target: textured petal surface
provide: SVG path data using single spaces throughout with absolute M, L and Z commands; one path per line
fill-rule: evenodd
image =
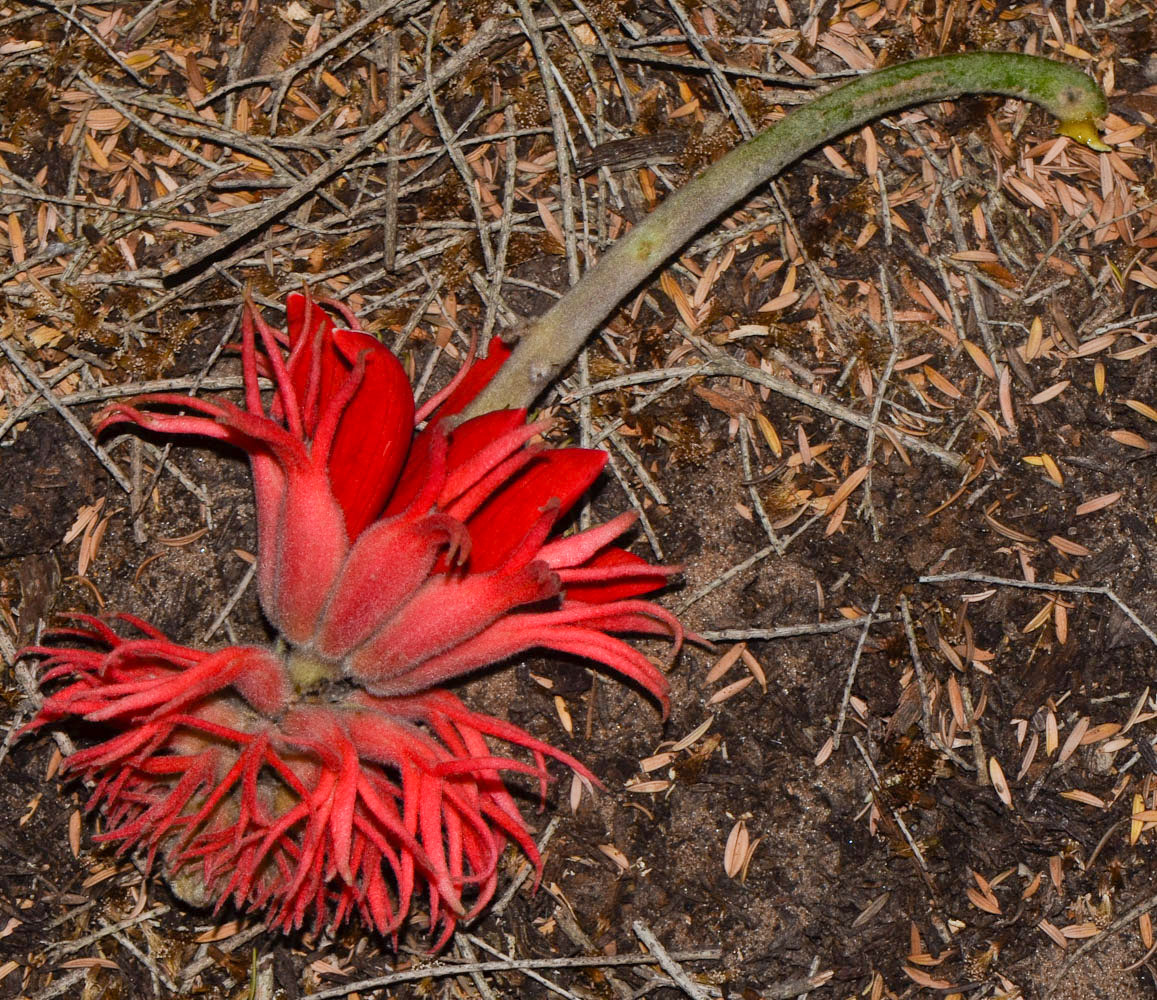
M 290 477 L 276 522 L 279 536 L 275 541 L 277 548 L 271 594 L 265 609 L 271 621 L 292 643 L 305 643 L 313 636 L 333 585 L 341 571 L 348 549 L 344 515 L 331 492 L 328 478 L 318 468 L 311 469 Z
M 486 358 L 475 362 L 456 385 L 453 391 L 439 406 L 436 412 L 436 419 L 442 419 L 460 413 L 489 383 L 502 365 L 509 357 L 514 349 L 504 344 L 500 337 L 495 336 L 490 341 Z
M 531 524 L 551 500 L 558 502 L 560 518 L 566 514 L 598 476 L 608 459 L 604 451 L 565 449 L 544 452 L 467 520 L 473 542 L 469 567 L 476 572 L 483 572 L 503 562 L 519 541 L 518 526 Z
M 365 358 L 365 369 L 361 385 L 342 415 L 329 458 L 329 468 L 335 495 L 345 514 L 349 538 L 356 538 L 380 513 L 394 488 L 409 451 L 414 415 L 413 395 L 405 371 L 391 352 L 367 334 L 338 329 L 334 334 L 339 350 L 351 364 L 360 355 Z
M 107 730 L 103 739 L 72 754 L 65 766 L 94 786 L 87 806 L 105 815 L 105 839 L 124 852 L 139 848 L 201 898 L 264 913 L 269 924 L 286 930 L 337 925 L 356 916 L 386 935 L 396 934 L 413 908 L 425 906 L 436 947 L 487 904 L 498 888 L 501 852 L 512 841 L 541 873 L 541 860 L 519 803 L 505 785 L 511 772 L 533 778 L 545 803 L 550 759 L 596 783 L 578 760 L 505 721 L 471 710 L 444 687 L 473 670 L 537 648 L 598 661 L 653 696 L 667 711 L 668 683 L 661 669 L 616 634 L 669 637 L 676 652 L 684 635 L 673 615 L 636 597 L 664 585 L 673 570 L 651 565 L 617 545 L 635 518 L 627 514 L 585 531 L 561 536 L 558 525 L 603 471 L 603 452 L 546 446 L 550 422 L 530 423 L 519 409 L 454 423 L 510 353 L 499 341 L 418 411 L 401 364 L 341 304 L 294 293 L 287 299 L 285 332 L 273 328 L 250 303 L 242 313 L 243 404 L 167 395 L 111 406 L 98 417 L 98 429 L 130 424 L 163 434 L 195 435 L 233 445 L 249 454 L 257 503 L 257 579 L 262 608 L 279 635 L 268 648 L 231 646 L 212 651 L 177 645 L 139 619 L 123 618 L 142 635 L 129 639 L 91 616 L 57 633 L 56 642 L 27 652 L 42 658 L 46 700 L 28 730 L 74 718 Z
M 428 577 L 434 565 L 445 551 L 461 552 L 469 549 L 469 535 L 460 523 L 444 516 L 434 515 L 411 522 L 399 517 L 374 525 L 358 539 L 343 566 L 341 575 L 335 585 L 316 639 L 318 651 L 327 658 L 340 659 L 378 630 L 411 599 Z

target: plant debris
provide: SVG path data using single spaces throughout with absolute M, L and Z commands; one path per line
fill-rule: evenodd
M 621 307 L 544 404 L 556 440 L 611 452 L 605 484 L 579 523 L 634 507 L 640 556 L 685 566 L 683 584 L 661 599 L 718 649 L 687 653 L 671 675 L 671 721 L 640 717 L 636 698 L 576 663 L 545 655 L 470 682 L 470 701 L 587 761 L 608 788 L 551 787 L 575 812 L 537 836 L 546 868 L 537 894 L 513 854 L 501 866 L 496 911 L 454 939 L 455 958 L 428 959 L 420 927 L 400 948 L 353 930 L 282 937 L 245 918 L 192 910 L 128 859 L 93 844 L 82 784 L 61 782 L 53 738 L 13 739 L 36 710 L 30 664 L 6 670 L 0 765 L 0 996 L 352 996 L 420 981 L 467 996 L 642 995 L 1132 997 L 1153 988 L 1157 817 L 1154 453 L 1157 448 L 1157 211 L 1153 180 L 1157 14 L 1150 2 L 915 4 L 902 0 L 521 3 L 99 1 L 0 5 L 0 464 L 0 643 L 7 663 L 56 613 L 138 611 L 180 642 L 267 641 L 252 585 L 255 515 L 242 462 L 226 451 L 196 456 L 146 437 L 93 437 L 87 421 L 101 405 L 139 392 L 238 393 L 237 322 L 245 290 L 267 310 L 303 286 L 348 305 L 401 360 L 422 399 L 447 383 L 470 348 L 542 312 L 617 235 L 739 138 L 739 113 L 760 127 L 847 75 L 909 58 L 984 47 L 1048 55 L 1084 67 L 1110 94 L 1102 154 L 1051 132 L 1043 114 L 998 98 L 916 107 L 867 126 L 806 158 L 703 234 Z M 92 745 L 80 728 L 59 740 Z

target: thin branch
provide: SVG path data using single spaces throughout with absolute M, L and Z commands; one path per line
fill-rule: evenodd
M 174 277 L 181 277 L 261 230 L 347 168 L 367 151 L 373 148 L 387 136 L 391 130 L 427 101 L 429 90 L 425 87 L 419 87 L 369 128 L 356 140 L 343 147 L 308 175 L 279 195 L 261 202 L 243 219 L 220 233 L 203 241 L 176 262 Z M 437 68 L 429 85 L 437 88 L 456 76 L 473 60 L 479 57 L 500 34 L 503 26 L 500 19 L 492 18 L 484 21 L 470 41 Z
M 1150 627 L 1109 587 L 1069 584 L 1045 583 L 997 577 L 970 571 L 963 571 L 952 573 L 923 576 L 918 579 L 922 583 L 938 583 L 964 581 L 1057 593 L 1066 593 L 1104 596 L 1114 603 L 1142 632 L 1154 646 L 1157 646 L 1157 633 Z
M 833 750 L 839 748 L 851 694 L 864 646 L 871 627 L 876 620 L 876 615 L 880 601 L 879 594 L 874 599 L 870 612 L 862 619 L 856 621 L 862 624 L 862 630 L 851 661 L 842 697 L 833 738 Z
M 465 975 L 475 972 L 513 972 L 527 970 L 558 969 L 591 969 L 654 964 L 656 960 L 650 953 L 609 956 L 577 956 L 569 958 L 506 960 L 464 964 L 446 963 L 419 967 L 389 974 L 385 976 L 348 983 L 311 993 L 311 1000 L 329 1000 L 356 992 L 375 990 L 400 983 Z M 718 961 L 722 956 L 722 948 L 706 948 L 694 951 L 669 953 L 672 959 L 679 962 L 702 961 Z
M 62 405 L 52 390 L 30 367 L 15 348 L 11 339 L 0 339 L 0 348 L 25 379 L 39 392 L 49 405 L 60 414 L 68 425 L 94 454 L 121 488 L 127 493 L 132 494 L 132 484 L 130 480 L 95 439 L 90 431 L 76 417 L 68 408 Z
M 688 976 L 679 963 L 670 955 L 647 925 L 642 920 L 635 920 L 632 924 L 632 929 L 641 942 L 652 954 L 660 966 L 680 989 L 692 1000 L 707 1000 L 707 993 Z
M 841 619 L 829 622 L 812 623 L 768 629 L 753 628 L 741 629 L 705 630 L 699 633 L 702 637 L 714 642 L 733 641 L 775 640 L 794 637 L 833 634 L 865 626 L 863 617 L 852 619 Z M 892 622 L 898 619 L 894 613 L 874 613 L 873 624 Z
M 142 89 L 148 89 L 149 85 L 140 75 L 123 61 L 93 29 L 77 16 L 51 0 L 29 0 L 35 5 L 58 15 L 80 30 L 92 40 L 112 62 L 113 62 Z

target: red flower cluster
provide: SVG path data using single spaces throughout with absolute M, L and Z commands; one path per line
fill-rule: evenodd
M 108 724 L 118 735 L 69 757 L 67 768 L 96 783 L 89 807 L 101 807 L 109 826 L 101 838 L 161 855 L 169 872 L 193 873 L 206 899 L 265 911 L 271 924 L 286 929 L 340 922 L 355 910 L 383 933 L 394 933 L 407 916 L 416 886 L 428 891 L 431 929 L 441 922 L 443 943 L 461 918 L 479 912 L 495 891 L 499 855 L 509 837 L 540 866 L 527 824 L 502 779 L 502 771 L 535 775 L 545 792 L 548 756 L 595 780 L 574 758 L 500 719 L 472 711 L 442 685 L 474 670 L 537 647 L 590 658 L 631 679 L 667 706 L 667 681 L 641 653 L 609 633 L 629 632 L 683 638 L 675 618 L 637 596 L 662 586 L 670 573 L 612 545 L 634 520 L 631 515 L 561 538 L 551 531 L 597 477 L 607 459 L 603 452 L 534 444 L 547 422 L 527 424 L 523 410 L 497 411 L 462 422 L 458 417 L 509 354 L 496 338 L 486 360 L 466 366 L 450 386 L 418 411 L 401 364 L 341 306 L 293 293 L 287 301 L 288 333 L 275 330 L 249 305 L 244 311 L 242 349 L 246 405 L 162 395 L 109 407 L 96 419 L 99 429 L 130 423 L 155 432 L 217 438 L 248 453 L 255 486 L 258 529 L 257 577 L 262 608 L 280 636 L 273 648 L 233 647 L 211 652 L 179 646 L 137 618 L 121 616 L 144 636 L 128 639 L 91 617 L 64 633 L 82 641 L 75 647 L 38 647 L 48 681 L 69 680 L 47 696 L 34 726 L 76 717 Z M 493 754 L 486 737 L 524 748 L 534 763 Z M 267 410 L 259 391 L 258 374 L 270 376 L 276 388 Z

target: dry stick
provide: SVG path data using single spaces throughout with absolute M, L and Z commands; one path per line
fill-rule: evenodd
M 49 1000 L 68 992 L 71 987 L 87 977 L 89 970 L 85 968 L 71 970 L 64 975 L 48 984 L 45 989 L 33 996 L 31 1000 Z
M 532 870 L 532 865 L 528 862 L 524 861 L 518 872 L 512 879 L 510 884 L 496 903 L 488 909 L 489 915 L 496 917 L 501 916 Z M 559 818 L 556 814 L 549 822 L 537 841 L 536 846 L 540 856 L 545 856 L 545 851 L 559 824 Z
M 1006 352 L 1003 344 L 998 341 L 990 323 L 983 295 L 980 290 L 981 281 L 978 270 L 965 274 L 971 305 L 990 361 L 996 374 L 998 384 L 1004 367 L 1003 356 Z M 969 248 L 964 232 L 958 204 L 951 185 L 943 187 L 943 197 L 958 250 L 962 252 Z M 1001 293 L 1007 291 L 996 286 Z
M 140 383 L 123 383 L 78 391 L 62 396 L 55 396 L 55 402 L 65 407 L 69 407 L 145 394 L 173 392 L 188 389 L 200 389 L 208 391 L 217 391 L 244 388 L 243 379 L 239 376 L 224 376 L 199 380 L 193 377 L 154 380 Z M 52 402 L 45 401 L 33 403 L 26 401 L 20 404 L 0 426 L 0 441 L 14 424 L 56 408 Z M 260 383 L 262 389 L 269 389 L 273 384 L 263 378 Z
M 1060 981 L 1069 971 L 1081 955 L 1099 945 L 1144 914 L 1157 907 L 1157 895 L 1152 895 L 1136 905 L 1116 919 L 1098 935 L 1087 939 L 1071 953 L 1051 981 L 1050 986 Z
M 557 67 L 552 67 L 557 84 L 564 94 L 592 150 L 596 150 L 607 140 L 608 130 L 605 107 L 610 101 L 602 98 L 603 83 L 591 57 L 574 30 L 566 21 L 562 21 L 563 30 L 585 71 L 591 92 L 600 96 L 593 101 L 594 130 L 592 131 L 583 113 L 582 107 L 571 91 Z M 595 197 L 596 207 L 595 244 L 600 250 L 608 244 L 610 210 L 608 203 L 608 191 L 621 210 L 626 202 L 609 164 L 598 167 Z M 579 411 L 584 430 L 583 447 L 589 447 L 590 404 L 582 404 Z M 585 186 L 580 185 L 579 190 L 584 210 L 584 233 L 585 229 L 587 199 Z M 562 18 L 555 0 L 547 0 L 547 5 L 555 16 Z M 578 0 L 573 5 L 590 21 L 588 13 Z M 634 111 L 628 99 L 626 103 L 629 120 L 634 122 Z M 586 233 L 585 250 L 589 260 L 591 254 L 589 233 Z M 598 37 L 605 39 L 596 22 L 591 22 L 594 31 Z M 612 70 L 618 64 L 611 56 Z M 584 373 L 583 380 L 585 385 L 588 374 Z M 588 505 L 584 509 L 584 515 L 590 510 Z M 626 81 L 619 80 L 620 88 Z
M 539 75 L 549 110 L 556 153 L 555 165 L 559 179 L 560 199 L 563 217 L 562 221 L 569 281 L 572 286 L 579 280 L 579 272 L 572 185 L 571 161 L 566 140 L 569 136 L 565 114 L 560 103 L 551 70 L 552 64 L 541 29 L 528 0 L 516 0 L 519 15 L 539 68 Z
M 626 495 L 630 504 L 635 510 L 638 516 L 637 524 L 647 540 L 656 560 L 662 562 L 666 557 L 659 539 L 652 525 L 645 509 L 628 477 L 624 475 L 613 455 L 608 453 L 607 465 Z M 641 466 L 636 466 L 634 471 L 638 472 Z
M 57 14 L 86 34 L 102 51 L 115 64 L 141 88 L 147 90 L 150 85 L 138 73 L 129 66 L 113 51 L 99 34 L 78 17 L 66 10 L 60 5 L 50 0 L 30 0 L 33 4 L 53 13 Z
M 918 649 L 906 595 L 900 594 L 900 609 L 908 641 L 910 654 L 913 664 L 921 701 L 922 714 L 921 723 L 925 738 L 929 743 L 933 742 L 933 731 L 929 694 L 923 664 Z
M 853 742 L 861 756 L 870 774 L 876 790 L 881 793 L 881 800 L 888 810 L 893 821 L 898 827 L 912 852 L 913 857 L 933 899 L 937 898 L 938 894 L 921 850 L 899 812 L 891 804 L 886 802 L 879 776 L 866 749 L 858 736 L 853 736 Z
M 284 187 L 300 178 L 301 174 L 278 149 L 289 144 L 289 137 L 267 137 L 240 132 L 223 122 L 209 122 L 196 117 L 185 117 L 181 108 L 161 102 L 160 104 L 137 92 L 105 88 L 105 92 L 127 105 L 133 105 L 161 116 L 165 123 L 165 134 L 194 139 L 204 143 L 232 148 L 263 160 L 275 171 L 265 182 L 271 186 Z M 345 212 L 347 207 L 334 198 L 329 203 L 339 212 Z M 256 183 L 253 177 L 240 178 L 238 184 L 251 187 Z M 240 214 L 248 208 L 232 210 L 229 214 Z M 230 169 L 239 169 L 244 165 L 234 162 Z M 219 216 L 224 217 L 228 213 L 222 212 Z
M 195 108 L 202 109 L 230 93 L 256 85 L 276 83 L 286 76 L 291 82 L 319 62 L 331 52 L 358 34 L 365 28 L 389 12 L 397 4 L 386 2 L 376 6 L 351 25 L 331 37 L 294 64 L 276 73 L 263 74 L 231 81 L 220 86 L 192 104 Z M 396 27 L 390 34 L 397 34 Z
M 220 223 L 220 215 L 202 215 L 183 212 L 162 212 L 147 207 L 136 209 L 118 205 L 106 205 L 79 198 L 71 198 L 40 191 L 26 191 L 22 189 L 0 188 L 0 197 L 48 203 L 70 208 L 84 208 L 108 215 L 121 215 L 149 219 L 192 221 L 208 225 Z M 143 272 L 150 272 L 155 269 L 139 269 Z M 5 172 L 0 167 L 0 176 Z
M 9 268 L 0 274 L 0 285 L 5 285 L 19 274 L 33 270 L 42 264 L 53 261 L 58 257 L 64 256 L 77 250 L 88 246 L 86 241 L 74 241 L 68 242 L 52 241 L 43 250 L 19 263 L 15 263 Z
M 674 610 L 676 614 L 681 616 L 692 606 L 719 587 L 738 575 L 774 553 L 782 555 L 786 542 L 780 546 L 768 545 L 754 553 L 742 562 L 731 567 L 692 593 L 679 603 Z
M 68 425 L 94 454 L 121 488 L 128 494 L 132 493 L 132 484 L 130 480 L 97 442 L 91 433 L 75 416 L 69 409 L 61 404 L 51 389 L 26 363 L 8 339 L 2 339 L 0 343 L 0 348 L 21 374 L 64 419 Z
M 514 204 L 517 175 L 517 151 L 514 138 L 509 136 L 506 140 L 504 159 L 506 166 L 499 233 L 495 254 L 495 264 L 489 276 L 489 284 L 484 293 L 486 308 L 481 335 L 482 342 L 486 343 L 493 331 L 502 301 L 502 287 L 506 272 L 510 241 L 514 223 Z M 512 131 L 515 123 L 514 108 L 509 105 L 503 113 L 508 132 Z
M 772 179 L 769 184 L 770 191 L 783 219 L 783 224 L 792 238 L 814 287 L 830 332 L 842 354 L 844 339 L 831 302 L 831 281 L 816 265 L 803 240 L 794 216 L 778 182 Z M 691 45 L 710 66 L 713 79 L 724 101 L 746 139 L 752 138 L 758 131 L 750 120 L 745 108 L 724 73 L 710 55 L 691 22 L 676 0 L 668 0 Z
M 970 742 L 976 769 L 976 779 L 978 786 L 984 787 L 990 784 L 988 770 L 987 759 L 979 726 L 979 722 L 976 717 L 969 684 L 966 677 L 965 682 L 960 685 L 961 696 L 966 717 L 968 721 L 968 729 L 970 736 Z
M 144 442 L 139 436 L 133 436 L 130 445 L 130 477 L 133 489 L 130 495 L 130 517 L 134 541 L 139 547 L 147 543 L 147 536 L 141 516 L 145 508 L 146 498 L 143 481 L 143 464 Z
M 454 944 L 457 951 L 465 962 L 477 963 L 477 955 L 469 935 L 457 935 Z M 497 1000 L 486 980 L 480 972 L 475 971 L 469 975 L 481 1000 Z M 577 1000 L 573 994 L 560 988 L 559 992 L 567 1000 Z M 548 989 L 553 985 L 537 974 L 532 974 L 537 980 L 544 983 Z M 492 950 L 487 948 L 488 953 Z
M 947 297 L 954 327 L 960 342 L 967 340 L 967 331 L 956 292 L 952 285 L 943 259 L 939 256 L 934 259 L 936 268 Z
M 434 11 L 426 37 L 424 53 L 424 65 L 428 103 L 445 150 L 460 177 L 464 189 L 467 193 L 474 217 L 476 230 L 485 268 L 488 273 L 492 271 L 494 266 L 493 248 L 489 236 L 485 209 L 481 201 L 474 173 L 468 164 L 457 141 L 457 137 L 445 116 L 437 99 L 436 90 L 433 84 L 433 53 L 435 25 L 444 7 L 440 4 Z M 468 117 L 473 119 L 478 109 Z
M 1150 312 L 1127 318 L 1123 320 L 1114 321 L 1098 327 L 1091 331 L 1090 337 L 1095 337 L 1107 332 L 1112 332 L 1116 330 L 1134 326 L 1149 322 L 1157 318 L 1157 311 Z
M 429 90 L 424 85 L 388 112 L 356 140 L 342 147 L 316 169 L 276 197 L 262 202 L 241 220 L 215 236 L 207 239 L 177 261 L 172 277 L 178 279 L 210 258 L 228 249 L 264 227 L 305 198 L 311 196 L 322 186 L 385 138 L 392 129 L 427 101 Z M 437 87 L 458 75 L 468 63 L 480 56 L 491 42 L 501 34 L 503 26 L 499 19 L 493 17 L 483 22 L 475 35 L 460 50 L 438 67 L 428 86 Z
M 1132 972 L 1146 964 L 1149 960 L 1157 951 L 1157 942 L 1155 942 L 1143 956 L 1128 966 L 1124 967 L 1119 972 L 1126 973 Z
M 529 970 L 600 968 L 645 965 L 652 965 L 656 960 L 652 954 L 631 954 L 608 956 L 577 956 L 569 958 L 506 960 L 467 964 L 445 963 L 408 969 L 372 979 L 350 982 L 310 994 L 311 1000 L 329 1000 L 396 984 L 437 978 L 456 977 L 476 972 L 515 972 Z M 693 951 L 668 953 L 672 959 L 679 962 L 698 961 L 718 961 L 722 955 L 722 949 L 713 948 Z
M 650 405 L 695 375 L 699 366 L 684 369 L 667 369 L 668 374 L 656 380 L 664 383 L 655 390 L 639 398 L 627 411 L 629 415 L 639 414 Z M 603 441 L 627 423 L 626 416 L 618 416 L 613 419 L 596 435 L 587 443 L 587 447 L 598 447 Z M 563 384 L 564 395 L 577 397 L 580 393 L 588 390 L 572 391 Z M 648 378 L 643 381 L 653 381 Z M 671 372 L 678 373 L 672 376 Z
M 846 423 L 871 431 L 874 422 L 871 417 L 798 386 L 791 382 L 741 361 L 727 357 L 715 357 L 702 366 L 700 373 L 706 375 L 722 375 L 736 377 L 764 386 L 776 392 Z M 909 448 L 925 453 L 954 469 L 963 470 L 966 466 L 963 456 L 935 444 L 923 438 L 909 434 L 893 427 L 892 431 Z
M 740 457 L 743 480 L 747 484 L 748 496 L 751 506 L 772 546 L 779 546 L 780 542 L 765 508 L 757 486 L 751 459 L 752 443 L 754 433 L 751 427 L 751 421 L 744 413 L 739 418 L 739 432 L 736 436 Z
M 610 442 L 631 467 L 641 484 L 656 503 L 662 506 L 668 506 L 670 501 L 647 469 L 645 464 L 634 452 L 621 435 L 614 433 L 610 437 Z
M 178 994 L 181 988 L 161 971 L 157 963 L 150 955 L 143 951 L 136 945 L 123 932 L 115 932 L 111 936 L 127 951 L 131 954 L 146 968 L 153 980 L 154 995 L 159 994 L 159 986 L 163 985 L 172 994 Z
M 244 930 L 223 941 L 215 942 L 214 947 L 218 954 L 223 953 L 228 954 L 257 937 L 268 932 L 268 928 L 261 922 L 257 922 Z M 195 959 L 182 969 L 178 977 L 186 987 L 196 976 L 218 963 L 218 958 L 211 954 L 207 954 Z
M 0 165 L 0 175 L 12 182 L 20 191 L 24 196 L 36 196 L 42 194 L 42 190 L 35 185 L 19 175 Z M 82 120 L 79 124 L 82 129 L 85 126 Z
M 676 614 L 681 615 L 689 608 L 721 586 L 774 552 L 782 556 L 793 542 L 825 516 L 824 512 L 815 514 L 777 546 L 769 545 L 761 549 L 742 562 L 733 566 L 701 587 L 686 598 L 675 608 Z M 861 624 L 857 621 L 852 621 L 851 626 Z M 818 631 L 825 631 L 821 626 Z M 752 639 L 760 636 L 752 635 Z
M 150 0 L 130 21 L 117 29 L 122 37 L 138 43 L 150 32 L 151 28 L 145 30 L 140 37 L 133 38 L 134 29 L 167 0 Z
M 705 374 L 703 366 L 698 364 L 665 368 L 652 368 L 611 377 L 581 388 L 561 387 L 558 402 L 565 406 L 583 398 L 608 393 L 624 388 L 656 382 L 670 382 L 659 391 L 665 391 L 692 378 Z
M 706 66 L 718 92 L 729 113 L 744 134 L 745 139 L 753 137 L 757 132 L 744 106 L 719 65 L 713 58 L 679 0 L 667 0 L 689 46 L 695 51 Z
M 596 954 L 600 951 L 577 920 L 568 902 L 556 897 L 556 904 L 552 913 L 560 932 L 578 949 L 578 954 Z M 638 1000 L 639 993 L 629 986 L 611 970 L 607 969 L 601 971 L 617 1000 Z
M 758 989 L 758 996 L 763 1000 L 791 1000 L 826 985 L 834 976 L 834 970 L 824 970 L 798 979 L 784 981 L 771 986 L 765 986 Z M 818 965 L 813 961 L 813 966 Z
M 833 621 L 786 626 L 770 629 L 753 628 L 749 629 L 728 629 L 699 632 L 701 636 L 713 642 L 736 641 L 772 640 L 805 636 L 832 634 L 856 628 L 864 628 L 864 618 L 842 619 Z M 893 613 L 882 613 L 873 615 L 872 624 L 878 624 L 891 622 L 897 620 Z
M 1060 247 L 1065 244 L 1080 225 L 1082 225 L 1087 215 L 1094 210 L 1094 205 L 1090 202 L 1072 221 L 1061 233 L 1047 249 L 1021 286 L 1022 293 L 1028 291 L 1040 273 Z
M 814 955 L 808 974 L 809 983 L 812 978 L 816 976 L 819 965 L 819 955 Z M 807 1000 L 813 987 L 809 985 L 808 989 L 796 995 L 796 1000 Z M 830 972 L 826 974 L 830 977 Z
M 839 748 L 846 719 L 846 714 L 859 664 L 869 631 L 876 620 L 876 614 L 881 600 L 878 594 L 874 600 L 871 610 L 867 616 L 857 623 L 862 623 L 862 629 L 849 669 L 842 697 L 833 738 L 832 747 L 834 751 Z
M 2 441 L 12 427 L 24 420 L 38 407 L 38 412 L 42 412 L 52 408 L 50 404 L 45 401 L 35 393 L 30 394 L 12 409 L 6 419 L 0 423 L 0 441 Z M 85 360 L 75 359 L 43 376 L 48 387 L 53 388 L 70 375 L 86 364 Z M 39 404 L 35 401 L 39 399 Z
M 879 220 L 884 229 L 884 247 L 892 247 L 892 207 L 887 199 L 887 183 L 884 178 L 884 167 L 876 167 L 876 188 L 879 192 Z
M 605 54 L 599 48 L 589 47 L 590 53 L 612 55 L 620 60 L 687 71 L 694 73 L 711 70 L 711 65 L 698 58 L 669 55 L 653 47 L 645 46 L 636 48 L 611 47 Z M 819 76 L 814 80 L 780 74 L 769 73 L 755 68 L 728 64 L 719 66 L 727 76 L 757 80 L 762 82 L 787 86 L 796 90 L 816 87 L 825 79 L 852 75 L 847 72 Z M 663 36 L 663 44 L 678 44 L 685 40 L 677 36 Z
M 400 161 L 394 157 L 399 151 L 399 131 L 393 128 L 387 135 L 387 153 L 391 156 L 386 165 L 386 187 L 383 232 L 384 251 L 383 266 L 388 273 L 393 273 L 396 267 L 400 176 Z M 394 30 L 386 37 L 387 107 L 395 106 L 400 99 L 400 31 Z
M 602 47 L 598 52 L 606 57 L 616 81 L 619 91 L 619 96 L 623 103 L 629 122 L 634 123 L 636 119 L 636 111 L 629 87 L 627 83 L 620 63 L 610 42 L 598 19 L 592 16 L 581 0 L 572 0 L 572 6 L 581 13 Z
M 652 954 L 660 966 L 680 989 L 692 1000 L 707 1000 L 707 994 L 699 985 L 695 983 L 665 949 L 655 935 L 643 921 L 635 920 L 632 925 L 632 929 L 641 942 Z
M 255 560 L 249 566 L 222 609 L 202 637 L 201 641 L 205 643 L 209 642 L 224 623 L 232 610 L 248 588 L 256 572 L 257 564 Z
M 147 210 L 160 209 L 175 204 L 184 204 L 208 190 L 214 180 L 222 174 L 238 170 L 240 165 L 236 162 L 227 162 L 201 172 L 191 180 L 174 191 L 150 203 Z M 81 283 L 80 278 L 94 259 L 100 254 L 100 245 L 90 245 L 86 242 L 74 247 L 82 251 L 73 255 L 58 282 L 63 285 L 72 282 Z M 140 228 L 141 224 L 136 217 L 130 217 L 104 228 L 104 221 L 96 227 L 108 244 L 114 243 L 118 238 Z M 152 311 L 162 308 L 170 300 L 163 296 L 130 318 L 128 324 L 134 324 Z M 137 271 L 124 278 L 124 283 L 134 284 L 140 279 Z M 178 299 L 183 294 L 187 294 L 187 290 L 175 290 L 173 297 Z M 8 279 L 4 276 L 0 276 L 0 284 Z M 149 274 L 145 269 L 140 273 Z
M 1091 121 L 1106 112 L 1106 101 L 1097 84 L 1077 69 L 1040 58 L 1008 53 L 973 53 L 918 60 L 864 75 L 830 91 L 735 149 L 669 197 L 639 225 L 622 237 L 563 299 L 525 329 L 511 358 L 468 409 L 467 416 L 507 407 L 528 406 L 551 383 L 623 298 L 640 284 L 703 227 L 809 150 L 884 114 L 917 103 L 957 97 L 964 93 L 996 93 L 1039 103 L 1061 120 L 1061 130 L 1098 149 L 1103 148 Z
M 505 954 L 482 939 L 472 935 L 463 933 L 455 937 L 468 961 L 476 961 L 472 946 L 476 945 L 492 957 L 496 959 L 513 960 L 513 956 Z M 561 996 L 566 1000 L 582 1000 L 577 995 L 566 989 L 544 976 L 532 970 L 524 970 L 523 974 L 529 978 L 541 984 L 544 988 Z M 479 988 L 479 992 L 486 996 L 483 992 L 483 985 L 485 981 L 481 979 L 481 974 L 476 972 L 471 974 Z
M 572 163 L 577 161 L 574 138 L 569 129 L 559 96 L 561 89 L 590 147 L 596 148 L 598 141 L 565 79 L 554 64 L 528 0 L 517 0 L 519 14 L 537 61 L 547 106 L 551 114 L 551 131 L 554 141 L 554 160 L 559 172 L 559 191 L 562 208 L 562 227 L 567 259 L 567 286 L 574 285 L 582 271 L 579 265 L 579 247 L 575 222 L 574 192 L 572 188 Z M 591 436 L 591 408 L 589 399 L 582 399 L 579 405 L 579 442 L 583 448 L 589 448 Z M 580 185 L 583 227 L 583 251 L 589 261 L 591 254 L 586 189 Z M 584 350 L 579 356 L 579 384 L 590 385 L 590 362 Z M 579 511 L 579 530 L 587 530 L 591 523 L 591 504 L 589 498 Z M 587 70 L 592 89 L 597 91 L 598 80 L 588 58 L 583 55 L 580 59 Z M 580 49 L 579 41 L 568 24 L 563 24 L 563 31 L 576 50 Z M 547 6 L 555 16 L 561 13 L 551 0 L 547 0 Z
M 875 541 L 879 541 L 879 525 L 872 499 L 872 476 L 875 440 L 880 414 L 889 382 L 901 350 L 900 340 L 896 327 L 892 302 L 885 267 L 881 264 L 879 271 L 879 284 L 884 307 L 886 325 L 892 345 L 892 349 L 884 370 L 876 385 L 873 407 L 869 419 L 868 437 L 866 446 L 864 463 L 868 468 L 864 486 L 864 497 L 862 509 L 867 513 Z
M 54 961 L 84 949 L 105 937 L 156 918 L 168 912 L 170 908 L 166 905 L 159 905 L 143 913 L 105 926 L 93 933 L 68 941 L 55 942 L 48 947 L 46 954 L 52 955 Z
M 82 70 L 77 70 L 77 77 L 86 87 L 140 130 L 184 158 L 191 160 L 208 169 L 215 169 L 218 164 L 199 155 L 196 151 L 188 149 L 172 140 L 162 131 L 156 128 L 136 114 L 124 104 L 118 100 Z
M 1153 645 L 1157 647 L 1157 633 L 1151 628 L 1122 600 L 1108 587 L 1070 584 L 1042 583 L 993 576 L 970 571 L 962 571 L 952 573 L 923 576 L 918 579 L 920 583 L 938 583 L 962 581 L 1050 592 L 1081 594 L 1104 596 L 1117 605 L 1128 618 L 1137 626 Z

